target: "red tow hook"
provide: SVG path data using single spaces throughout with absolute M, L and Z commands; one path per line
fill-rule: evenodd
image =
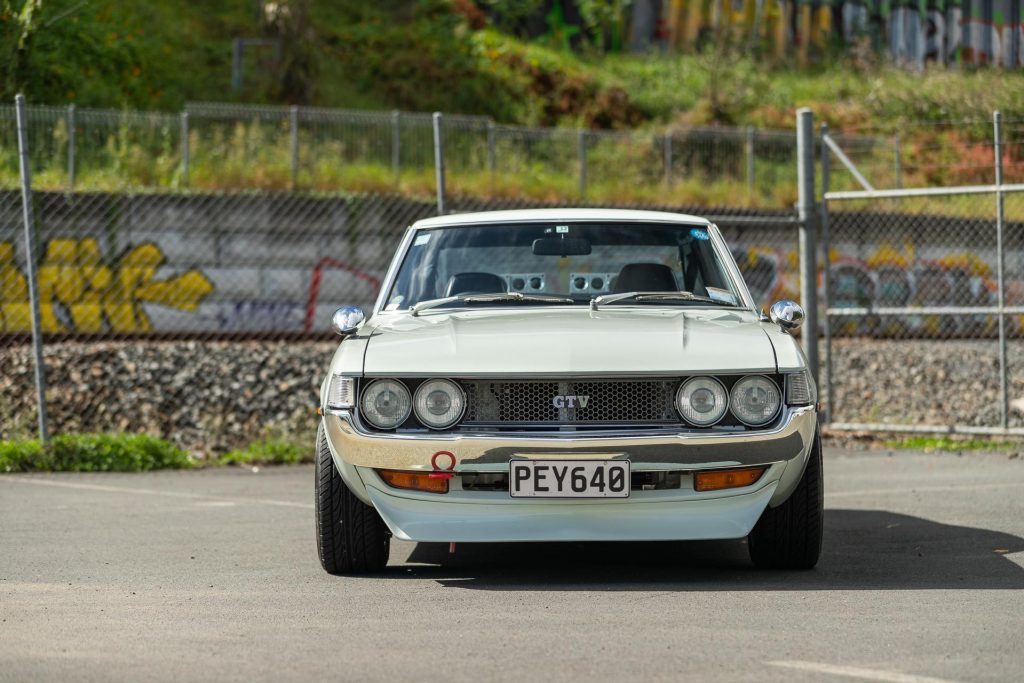
M 450 472 L 456 468 L 456 457 L 452 452 L 443 450 L 434 453 L 431 457 L 430 461 L 432 469 L 436 471 L 446 471 Z M 441 466 L 438 461 L 442 457 L 447 459 L 448 463 L 446 467 Z
M 454 542 L 450 542 L 449 547 L 449 553 L 451 554 L 455 554 L 456 550 L 456 543 Z
M 451 479 L 455 476 L 453 471 L 456 465 L 456 459 L 453 453 L 446 451 L 438 451 L 431 456 L 431 465 L 434 471 L 428 474 L 428 477 L 434 479 Z M 446 458 L 448 461 L 448 467 L 441 467 L 438 462 L 439 458 Z

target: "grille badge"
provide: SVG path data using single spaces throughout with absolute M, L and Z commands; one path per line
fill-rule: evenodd
M 588 395 L 557 395 L 552 398 L 553 406 L 560 409 L 567 408 L 576 408 L 577 406 L 581 408 L 587 408 L 590 398 Z

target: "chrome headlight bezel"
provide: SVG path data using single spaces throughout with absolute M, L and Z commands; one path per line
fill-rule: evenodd
M 695 376 L 685 380 L 676 391 L 675 402 L 676 409 L 682 419 L 688 424 L 695 427 L 710 427 L 720 422 L 728 413 L 730 400 L 729 394 L 721 380 L 712 376 Z M 712 414 L 713 419 L 698 420 L 688 416 L 687 407 L 691 405 L 690 401 L 694 392 L 703 388 L 709 390 L 716 396 L 715 413 Z M 721 407 L 717 405 L 720 399 Z
M 417 388 L 414 394 L 412 402 L 413 411 L 418 421 L 427 428 L 435 430 L 447 429 L 461 421 L 466 409 L 467 403 L 464 390 L 454 381 L 444 378 L 433 378 L 424 381 Z M 445 420 L 431 422 L 433 417 L 427 405 L 427 399 L 430 393 L 439 390 L 443 391 L 448 394 L 451 407 L 456 409 L 449 413 Z
M 735 382 L 730 390 L 730 411 L 737 420 L 748 427 L 762 427 L 771 423 L 779 414 L 782 409 L 783 401 L 783 393 L 778 384 L 770 376 L 759 375 L 747 375 L 742 377 Z M 743 402 L 737 398 L 742 388 L 746 383 L 766 381 L 775 397 L 775 405 L 770 415 L 762 419 L 749 419 L 749 415 L 743 416 L 738 409 L 742 409 Z
M 412 413 L 412 395 L 407 386 L 399 380 L 382 378 L 371 381 L 360 391 L 359 407 L 361 417 L 378 429 L 387 430 L 395 429 L 407 421 Z M 391 388 L 398 397 L 404 400 L 404 406 L 400 405 L 400 418 L 389 423 L 374 418 L 375 412 L 371 409 L 370 398 L 376 394 L 374 392 L 388 386 Z

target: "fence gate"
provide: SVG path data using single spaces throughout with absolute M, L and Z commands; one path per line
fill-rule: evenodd
M 996 185 L 939 188 L 824 192 L 823 210 L 826 372 L 823 390 L 831 426 L 838 429 L 979 434 L 1024 434 L 1024 185 L 1001 184 L 1001 169 L 996 165 Z

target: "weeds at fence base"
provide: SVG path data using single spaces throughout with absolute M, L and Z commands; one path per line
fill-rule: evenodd
M 313 450 L 311 445 L 301 445 L 288 441 L 273 439 L 266 439 L 253 443 L 244 449 L 230 451 L 216 459 L 213 464 L 222 465 L 263 465 L 311 463 L 313 459 Z
M 183 469 L 193 467 L 195 462 L 186 452 L 161 439 L 142 434 L 83 434 L 57 436 L 45 445 L 37 440 L 16 440 L 0 443 L 0 472 L 60 471 L 81 472 L 138 472 L 162 469 Z
M 56 436 L 47 446 L 34 439 L 18 439 L 0 442 L 0 473 L 47 472 L 141 472 L 164 469 L 188 469 L 206 466 L 245 465 L 290 465 L 313 462 L 312 446 L 279 439 L 263 439 L 248 446 L 205 461 L 197 459 L 165 440 L 143 434 L 78 434 Z
M 926 453 L 941 452 L 957 453 L 968 452 L 1018 452 L 1024 450 L 1024 441 L 1010 441 L 973 438 L 959 439 L 948 437 L 908 437 L 908 438 L 888 440 L 883 443 L 888 448 L 902 450 L 918 450 Z

